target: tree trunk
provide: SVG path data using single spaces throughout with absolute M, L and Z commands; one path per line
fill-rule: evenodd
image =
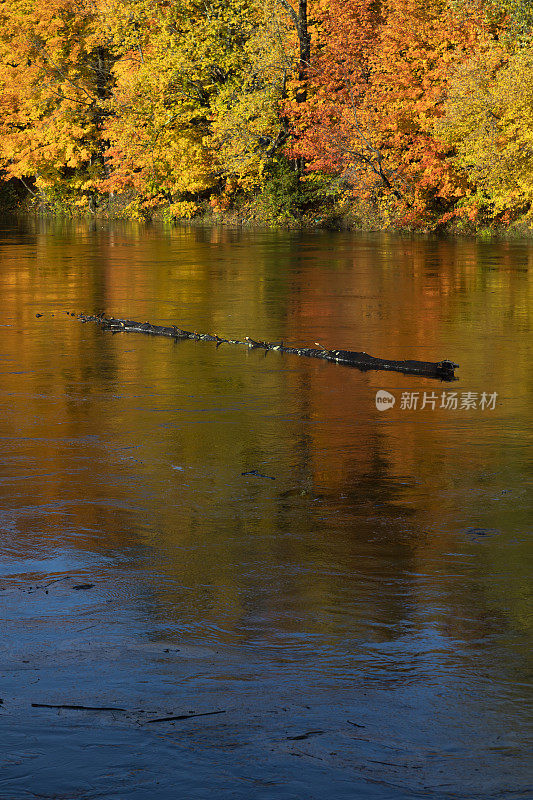
M 298 74 L 299 80 L 305 80 L 310 63 L 311 52 L 310 43 L 311 45 L 308 29 L 308 17 L 307 0 L 299 0 L 298 14 L 294 9 L 288 0 L 277 0 L 278 3 L 287 11 L 296 30 L 299 41 L 299 59 Z
M 307 0 L 299 0 L 298 26 L 299 48 L 299 54 L 300 58 L 299 67 L 299 80 L 305 80 L 310 63 L 311 54 L 310 47 L 310 38 L 308 30 L 307 5 Z

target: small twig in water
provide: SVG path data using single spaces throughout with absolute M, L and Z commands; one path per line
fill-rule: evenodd
M 177 721 L 184 720 L 196 717 L 212 715 L 226 713 L 226 710 L 216 711 L 195 713 L 180 715 L 176 715 L 146 720 L 146 724 L 162 722 L 173 721 Z
M 63 581 L 69 579 L 73 576 L 63 576 L 63 577 L 52 580 L 47 583 L 43 584 L 35 588 L 39 588 L 43 589 L 48 587 L 55 583 Z
M 304 757 L 308 757 L 323 761 L 324 759 L 318 756 L 308 752 L 303 752 L 298 750 L 293 752 L 293 754 L 297 754 L 300 756 Z
M 118 712 L 126 712 L 126 709 L 117 707 L 94 707 L 82 705 L 70 704 L 57 704 L 35 703 L 31 703 L 31 706 L 37 708 L 63 709 L 74 710 L 101 711 Z
M 241 473 L 242 476 L 250 476 L 250 475 L 263 478 L 275 480 L 275 476 L 270 476 L 263 474 L 259 473 L 256 469 Z
M 303 734 L 292 736 L 287 737 L 288 740 L 304 740 L 312 736 L 324 734 L 324 730 L 312 730 Z

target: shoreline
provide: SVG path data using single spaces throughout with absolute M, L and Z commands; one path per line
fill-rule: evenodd
M 245 231 L 265 231 L 293 233 L 304 233 L 387 234 L 401 237 L 447 239 L 475 239 L 481 241 L 504 241 L 533 240 L 533 225 L 528 225 L 524 222 L 517 222 L 507 226 L 497 225 L 475 226 L 455 225 L 424 227 L 416 228 L 392 224 L 374 225 L 363 222 L 352 222 L 341 219 L 336 225 L 327 220 L 313 221 L 304 218 L 288 221 L 275 221 L 257 218 L 253 219 L 243 218 L 237 214 L 220 215 L 204 214 L 189 218 L 180 218 L 166 219 L 158 213 L 148 218 L 135 218 L 122 213 L 97 212 L 91 213 L 81 213 L 73 209 L 67 210 L 40 210 L 20 209 L 0 209 L 0 219 L 57 220 L 77 222 L 83 221 L 89 224 L 107 224 L 118 223 L 147 227 L 200 229 L 221 228 Z
M 523 218 L 507 224 L 490 220 L 477 224 L 463 220 L 442 222 L 437 218 L 416 226 L 403 224 L 389 215 L 380 212 L 370 203 L 363 204 L 355 202 L 349 205 L 334 203 L 306 212 L 296 208 L 291 211 L 272 212 L 261 204 L 261 194 L 243 198 L 228 210 L 213 210 L 201 201 L 198 212 L 187 216 L 171 216 L 168 205 L 162 204 L 148 210 L 134 208 L 135 198 L 125 195 L 111 199 L 94 210 L 82 209 L 73 202 L 38 201 L 20 193 L 8 198 L 0 198 L 0 218 L 67 220 L 83 220 L 88 223 L 121 223 L 163 227 L 212 228 L 225 228 L 245 231 L 262 230 L 293 232 L 328 232 L 362 234 L 385 234 L 414 237 L 457 238 L 476 239 L 482 241 L 533 240 L 533 221 Z

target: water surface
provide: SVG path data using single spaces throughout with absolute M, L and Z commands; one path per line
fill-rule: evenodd
M 533 246 L 527 242 L 484 242 L 367 235 L 170 229 L 39 221 L 3 222 L 0 231 L 0 611 L 3 646 L 0 652 L 0 798 L 22 798 L 273 798 L 287 800 L 322 798 L 523 798 L 532 796 L 528 743 L 531 661 L 531 327 Z M 453 360 L 461 364 L 455 384 L 385 372 L 363 372 L 329 363 L 234 347 L 103 332 L 68 315 L 83 310 L 231 336 L 366 351 L 378 357 Z M 375 395 L 380 388 L 395 394 L 396 405 L 386 412 L 376 410 Z M 112 710 L 42 708 L 31 703 L 98 707 Z M 440 408 L 449 391 L 458 392 L 458 409 Z M 418 394 L 417 408 L 402 408 L 403 394 Z M 483 394 L 494 397 L 494 407 L 479 407 Z

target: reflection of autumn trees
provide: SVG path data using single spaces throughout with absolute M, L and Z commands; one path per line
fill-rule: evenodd
M 334 368 L 326 373 L 318 367 L 306 365 L 306 379 L 299 378 L 295 393 L 307 388 L 307 401 L 315 419 L 334 422 L 315 426 L 308 456 L 315 478 L 351 509 L 348 488 L 357 487 L 359 508 L 387 503 L 403 515 L 399 538 L 407 541 L 412 569 L 423 574 L 446 570 L 448 552 L 454 549 L 456 531 L 469 529 L 475 519 L 480 527 L 511 529 L 527 524 L 525 514 L 514 520 L 513 505 L 485 507 L 492 490 L 490 481 L 479 490 L 478 480 L 499 457 L 499 452 L 514 435 L 504 427 L 514 423 L 513 416 L 524 412 L 523 393 L 530 385 L 528 352 L 520 332 L 531 328 L 531 284 L 527 270 L 531 257 L 530 249 L 504 242 L 496 255 L 493 246 L 476 243 L 388 241 L 380 236 L 379 245 L 347 244 L 341 255 L 332 256 L 332 268 L 327 273 L 310 265 L 300 278 L 307 291 L 291 297 L 291 339 L 308 340 L 311 331 L 322 327 L 337 337 L 336 346 L 360 348 L 377 355 L 408 354 L 415 358 L 441 358 L 455 341 L 459 360 L 470 377 L 452 388 L 482 391 L 488 387 L 499 391 L 504 403 L 495 413 L 496 425 L 504 426 L 483 449 L 464 445 L 488 422 L 479 418 L 451 421 L 449 411 L 424 411 L 409 419 L 393 413 L 396 424 L 387 424 L 374 410 L 375 455 L 386 455 L 386 466 L 381 481 L 376 481 L 368 435 L 362 436 L 361 413 L 378 388 L 405 386 L 406 380 L 381 373 L 367 373 L 362 388 L 361 379 Z M 443 625 L 468 638 L 476 636 L 484 624 L 475 622 L 470 612 L 448 618 Z M 511 617 L 519 627 L 524 627 L 523 569 L 515 591 L 501 587 L 500 597 L 514 595 Z M 409 387 L 418 391 L 435 390 L 438 396 L 444 387 L 409 378 Z M 464 588 L 449 580 L 449 596 L 464 601 Z M 475 353 L 465 346 L 465 334 L 471 329 Z M 513 463 L 515 478 L 520 482 L 521 462 Z M 334 346 L 325 336 L 320 339 L 325 346 Z M 481 337 L 480 330 L 491 330 L 491 336 Z M 494 610 L 494 599 L 483 598 Z
M 522 246 L 378 239 L 319 238 L 303 247 L 296 237 L 251 235 L 250 239 L 225 230 L 169 233 L 138 229 L 80 230 L 75 238 L 59 225 L 53 234 L 38 222 L 34 230 L 2 245 L 0 280 L 5 319 L 17 323 L 2 330 L 12 365 L 4 380 L 7 430 L 16 432 L 7 461 L 15 482 L 2 491 L 13 521 L 12 542 L 22 552 L 41 543 L 112 554 L 133 549 L 141 569 L 155 576 L 154 600 L 160 613 L 242 632 L 309 629 L 340 636 L 349 618 L 354 636 L 372 624 L 375 637 L 394 638 L 405 624 L 420 624 L 421 609 L 441 598 L 432 618 L 443 632 L 470 639 L 497 617 L 523 627 L 523 574 L 511 564 L 500 584 L 485 585 L 485 566 L 513 555 L 503 543 L 521 527 L 520 498 L 492 499 L 498 489 L 518 486 L 522 468 L 510 418 L 524 419 L 523 386 L 530 380 L 523 333 L 530 327 L 528 253 Z M 405 378 L 385 373 L 360 373 L 331 365 L 232 348 L 114 335 L 77 323 L 61 313 L 35 321 L 36 310 L 106 310 L 135 318 L 177 322 L 197 329 L 367 350 L 376 355 L 457 359 L 468 377 L 458 385 L 462 390 L 498 390 L 506 400 L 489 419 L 474 414 L 467 425 L 443 410 L 403 418 L 397 408 L 386 418 L 374 409 L 375 389 L 405 387 Z M 450 556 L 469 527 L 497 529 L 497 536 L 468 544 L 475 568 L 450 563 Z M 277 480 L 242 477 L 241 472 L 256 468 Z M 430 383 L 409 377 L 408 385 L 424 391 Z M 341 619 L 334 611 L 341 603 L 347 612 Z

